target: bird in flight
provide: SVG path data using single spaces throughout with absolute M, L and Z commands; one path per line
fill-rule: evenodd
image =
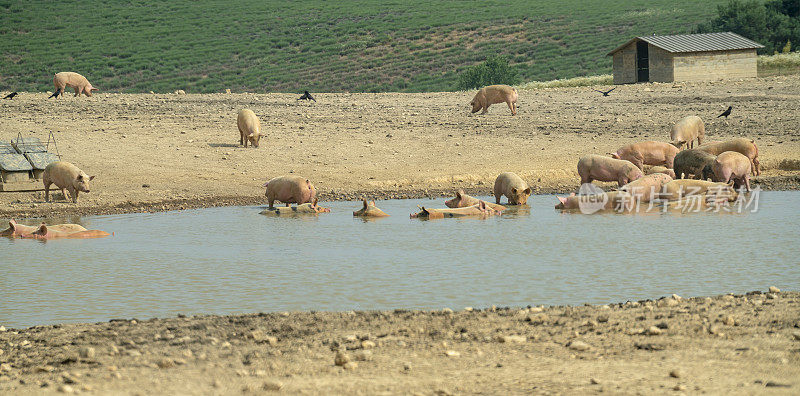
M 299 98 L 296 100 L 313 100 L 315 103 L 316 101 L 312 95 L 307 91 L 304 91 L 304 94 Z
M 14 98 L 18 93 L 19 92 L 12 92 L 4 97 L 3 99 L 8 99 L 10 100 Z
M 594 89 L 594 91 L 599 92 L 603 94 L 603 96 L 609 96 L 610 92 L 617 88 L 615 87 L 607 91 L 602 91 Z
M 730 115 L 732 110 L 732 106 L 729 106 L 727 110 L 726 110 L 721 114 L 716 118 L 724 117 L 723 116 L 727 119 L 729 115 Z

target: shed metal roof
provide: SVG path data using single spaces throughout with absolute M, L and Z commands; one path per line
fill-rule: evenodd
M 610 56 L 635 41 L 644 41 L 652 45 L 672 53 L 680 53 L 733 50 L 750 49 L 754 49 L 763 48 L 764 46 L 758 43 L 731 32 L 722 32 L 718 33 L 689 34 L 681 35 L 647 36 L 635 37 L 607 54 Z

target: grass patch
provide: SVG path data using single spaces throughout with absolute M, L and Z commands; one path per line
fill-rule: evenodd
M 794 74 L 800 74 L 800 52 L 791 52 L 772 55 L 764 55 L 758 56 L 758 76 L 768 76 Z
M 548 81 L 534 81 L 525 83 L 518 86 L 519 89 L 534 90 L 539 89 L 550 88 L 571 87 L 586 86 L 609 85 L 613 85 L 613 75 L 608 74 L 594 76 L 578 77 L 564 79 L 560 79 Z

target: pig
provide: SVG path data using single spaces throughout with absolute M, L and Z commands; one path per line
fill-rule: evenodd
M 644 165 L 663 165 L 669 168 L 673 168 L 673 160 L 675 156 L 680 150 L 671 144 L 663 142 L 653 141 L 645 141 L 626 145 L 619 149 L 614 153 L 610 153 L 611 157 L 615 159 L 628 160 L 642 170 Z
M 273 215 L 278 216 L 282 215 L 303 214 L 307 214 L 330 213 L 330 208 L 321 207 L 317 205 L 317 199 L 315 199 L 313 203 L 306 203 L 300 204 L 295 207 L 286 206 L 284 207 L 271 207 L 264 210 L 259 214 L 268 215 Z
M 15 220 L 11 219 L 9 222 L 9 228 L 6 229 L 0 232 L 0 236 L 9 237 L 17 237 L 25 235 L 30 234 L 37 230 L 37 227 L 33 226 L 29 226 L 17 223 Z
M 667 168 L 663 166 L 652 166 L 645 170 L 645 174 L 647 175 L 651 174 L 660 173 L 668 175 L 673 179 L 675 179 L 676 178 L 674 170 L 672 169 Z
M 734 188 L 739 189 L 742 184 L 746 187 L 746 191 L 751 191 L 750 186 L 750 172 L 752 168 L 752 162 L 748 157 L 738 152 L 732 151 L 726 151 L 717 156 L 712 166 L 714 182 L 725 182 L 734 181 Z
M 686 179 L 690 178 L 706 180 L 712 176 L 712 166 L 715 160 L 715 156 L 699 149 L 690 149 L 679 152 L 675 157 L 673 169 L 677 179 Z
M 313 202 L 316 197 L 316 191 L 313 185 L 308 179 L 298 176 L 281 176 L 272 179 L 265 183 L 266 190 L 265 195 L 268 200 L 269 208 L 273 208 L 273 204 L 275 200 L 285 203 L 287 207 L 291 203 L 301 204 Z
M 442 218 L 465 217 L 471 216 L 480 217 L 486 217 L 495 215 L 499 215 L 503 212 L 492 209 L 482 201 L 477 204 L 469 207 L 444 209 L 427 209 L 421 206 L 420 207 L 420 212 L 411 214 L 409 218 L 418 218 L 437 219 Z
M 726 183 L 718 182 L 712 182 L 704 180 L 682 179 L 678 179 L 664 184 L 660 198 L 668 200 L 678 200 L 684 197 L 696 195 L 701 195 L 712 196 L 730 201 L 734 201 L 738 196 L 733 187 L 733 182 Z
M 518 176 L 511 172 L 503 172 L 496 178 L 493 190 L 496 202 L 499 206 L 501 197 L 504 194 L 508 199 L 510 205 L 522 205 L 526 204 L 528 199 L 532 192 L 530 187 Z
M 473 197 L 466 194 L 462 188 L 455 193 L 455 197 L 453 199 L 445 201 L 445 205 L 450 208 L 456 208 L 472 206 L 483 200 L 481 200 Z M 496 210 L 504 211 L 506 207 L 498 204 L 487 202 L 489 201 L 483 201 L 488 206 Z
M 692 149 L 695 138 L 700 146 L 704 137 L 705 128 L 702 120 L 696 116 L 687 116 L 673 126 L 671 132 L 671 143 L 680 150 L 685 144 L 688 148 Z
M 758 159 L 758 149 L 753 139 L 743 138 L 736 138 L 728 141 L 707 143 L 698 147 L 698 150 L 701 150 L 713 155 L 718 155 L 727 151 L 732 151 L 740 153 L 748 157 L 751 163 L 751 175 L 760 175 L 760 162 Z
M 505 102 L 511 111 L 512 116 L 517 114 L 516 105 L 518 94 L 516 89 L 507 85 L 491 85 L 480 89 L 476 94 L 470 103 L 472 107 L 472 113 L 475 113 L 482 109 L 482 114 L 487 114 L 489 105 Z
M 388 217 L 389 215 L 384 212 L 376 206 L 374 201 L 367 201 L 366 199 L 362 199 L 363 203 L 362 209 L 353 212 L 353 216 L 360 217 Z
M 89 185 L 89 181 L 93 180 L 96 176 L 89 176 L 74 165 L 65 161 L 57 161 L 46 166 L 42 178 L 45 190 L 45 200 L 49 203 L 49 189 L 51 184 L 55 184 L 61 190 L 66 200 L 67 196 L 64 190 L 69 191 L 73 204 L 77 202 L 79 192 L 90 193 Z
M 599 155 L 590 154 L 583 157 L 579 160 L 577 168 L 581 179 L 581 184 L 590 183 L 594 180 L 605 181 L 617 181 L 620 187 L 643 176 L 643 172 L 635 165 L 629 161 L 611 158 Z
M 556 197 L 560 202 L 555 205 L 555 209 L 566 210 L 570 210 L 581 209 L 582 212 L 590 214 L 600 210 L 606 210 L 629 211 L 633 209 L 633 197 L 625 191 L 612 191 L 599 194 L 577 195 L 573 193 L 566 197 Z
M 663 185 L 673 180 L 669 175 L 661 173 L 656 173 L 654 174 L 646 175 L 621 187 L 619 190 L 629 193 L 633 198 L 633 199 L 643 203 L 647 203 L 654 199 L 658 199 L 662 190 Z
M 61 238 L 81 239 L 96 238 L 102 238 L 110 235 L 109 233 L 99 230 L 88 230 L 78 225 L 83 230 L 76 230 L 70 227 L 62 228 L 59 229 L 58 226 L 49 227 L 42 223 L 41 225 L 37 230 L 30 234 L 21 236 L 24 238 L 32 238 L 45 240 Z M 67 225 L 71 227 L 76 225 Z
M 259 120 L 253 111 L 249 109 L 243 109 L 238 112 L 237 119 L 237 124 L 240 135 L 240 144 L 247 148 L 248 140 L 254 148 L 258 148 L 261 135 L 261 129 Z
M 75 97 L 79 96 L 82 93 L 88 97 L 92 97 L 92 91 L 95 91 L 99 89 L 93 87 L 85 77 L 77 73 L 71 72 L 61 72 L 55 74 L 53 81 L 55 88 L 55 92 L 47 99 L 54 97 L 58 97 L 59 93 L 63 98 L 63 93 L 66 87 L 72 87 L 75 91 Z

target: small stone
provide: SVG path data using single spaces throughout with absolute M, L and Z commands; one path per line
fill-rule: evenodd
M 46 366 L 40 366 L 36 367 L 35 371 L 38 372 L 51 372 L 55 371 L 55 368 L 54 367 L 49 365 L 44 365 Z
M 252 375 L 258 377 L 263 377 L 267 375 L 267 374 L 266 370 L 258 369 L 253 372 Z
M 3 326 L 0 326 L 0 332 L 4 332 L 8 330 Z
M 411 363 L 408 362 L 404 362 L 403 365 L 403 369 L 404 371 L 408 371 L 412 370 L 413 367 L 412 367 Z
M 358 366 L 357 362 L 351 361 L 344 364 L 343 367 L 346 370 L 355 370 Z
M 732 315 L 727 315 L 723 320 L 724 325 L 733 326 L 736 324 L 736 321 Z
M 10 371 L 12 370 L 12 366 L 8 363 L 4 363 L 0 364 L 0 372 L 5 372 Z
M 449 308 L 445 308 L 441 310 L 443 311 L 441 312 L 446 313 L 453 313 L 453 310 Z
M 686 389 L 686 387 L 684 385 L 678 384 L 673 387 L 673 390 L 678 391 L 685 391 Z
M 582 341 L 578 340 L 574 340 L 569 343 L 568 346 L 570 349 L 578 351 L 585 351 L 591 349 L 590 345 Z
M 460 352 L 453 350 L 447 350 L 445 353 L 446 356 L 451 357 L 457 357 L 461 356 Z
M 498 341 L 502 343 L 524 343 L 527 341 L 527 337 L 518 335 L 504 335 L 506 336 L 502 336 L 498 337 Z
M 609 318 L 607 315 L 599 315 L 597 318 L 597 322 L 601 323 L 605 323 L 608 322 Z
M 796 331 L 792 333 L 794 340 L 800 341 L 800 331 Z
M 650 336 L 659 335 L 662 333 L 662 330 L 655 326 L 651 326 L 647 331 L 646 334 Z
M 464 311 L 468 312 L 472 312 L 474 309 L 471 307 L 466 307 L 465 306 Z
M 669 372 L 669 376 L 675 378 L 681 378 L 682 376 L 682 372 L 678 369 L 674 369 Z
M 60 385 L 57 389 L 58 392 L 66 393 L 71 394 L 75 392 L 74 388 L 72 386 L 64 384 L 65 385 Z
M 768 289 L 769 292 L 772 293 L 780 293 L 781 290 L 778 288 L 774 286 L 770 286 Z
M 671 297 L 676 300 L 681 300 L 682 298 L 682 297 L 676 294 L 672 294 L 672 296 Z
M 372 351 L 368 350 L 360 350 L 354 353 L 354 360 L 359 361 L 371 361 L 372 359 Z
M 350 362 L 350 356 L 345 353 L 341 351 L 337 351 L 335 355 L 334 363 L 338 366 L 342 366 L 349 362 Z
M 591 378 L 590 381 L 591 384 L 595 385 L 600 384 L 600 381 L 599 380 L 595 378 Z
M 361 342 L 361 347 L 364 349 L 370 349 L 375 348 L 376 345 L 375 342 L 368 340 L 366 340 Z
M 275 380 L 271 380 L 273 381 L 265 381 L 263 385 L 262 384 L 262 389 L 266 391 L 279 391 L 283 388 L 284 384 L 282 382 Z
M 164 359 L 161 359 L 156 363 L 159 368 L 163 369 L 170 368 L 175 366 L 175 362 L 171 359 L 167 358 L 162 358 Z
M 141 352 L 137 350 L 133 349 L 130 349 L 125 351 L 127 356 L 133 357 L 137 357 L 142 356 Z
M 87 359 L 91 359 L 95 357 L 96 353 L 95 348 L 91 347 L 81 347 L 79 350 L 79 356 L 82 358 Z

